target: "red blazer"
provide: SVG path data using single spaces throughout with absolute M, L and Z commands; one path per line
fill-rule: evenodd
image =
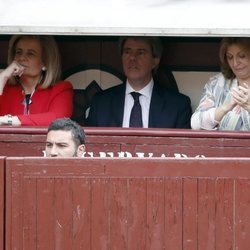
M 34 126 L 46 126 L 50 124 L 55 118 L 71 117 L 73 110 L 73 88 L 71 83 L 66 81 L 61 81 L 50 87 L 46 89 L 42 89 L 38 86 L 31 98 L 31 102 L 29 106 L 29 115 L 24 115 L 24 103 L 23 105 L 24 97 L 22 87 L 19 85 L 11 85 L 7 83 L 4 88 L 3 93 L 0 97 L 0 116 L 10 114 L 14 116 L 18 116 L 19 120 L 21 121 L 21 125 Z

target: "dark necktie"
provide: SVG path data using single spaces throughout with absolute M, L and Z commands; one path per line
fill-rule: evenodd
M 134 100 L 134 105 L 131 111 L 129 126 L 130 127 L 143 127 L 142 124 L 142 111 L 141 106 L 139 101 L 139 97 L 141 94 L 137 92 L 131 92 L 130 94 L 133 96 Z

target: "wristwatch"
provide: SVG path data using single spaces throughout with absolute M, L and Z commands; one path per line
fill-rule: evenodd
M 8 114 L 7 117 L 7 123 L 8 125 L 12 125 L 13 121 L 13 118 L 11 114 Z

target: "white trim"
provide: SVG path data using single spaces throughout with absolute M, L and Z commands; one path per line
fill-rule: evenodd
M 0 33 L 5 34 L 24 33 L 31 34 L 82 35 L 146 35 L 169 36 L 204 36 L 208 37 L 215 36 L 250 36 L 250 27 L 249 16 L 250 2 L 246 0 L 135 0 L 71 0 L 14 0 L 8 1 L 4 0 L 0 0 Z

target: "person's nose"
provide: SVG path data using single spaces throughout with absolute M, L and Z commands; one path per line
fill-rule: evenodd
M 51 157 L 57 157 L 58 155 L 58 151 L 56 145 L 52 145 L 54 146 L 51 148 Z
M 129 59 L 131 60 L 135 60 L 136 58 L 136 52 L 131 51 L 129 54 Z
M 233 65 L 236 66 L 239 64 L 239 60 L 238 57 L 234 57 L 233 61 Z
M 15 59 L 19 62 L 21 62 L 27 60 L 27 57 L 25 53 L 21 53 L 17 55 Z

